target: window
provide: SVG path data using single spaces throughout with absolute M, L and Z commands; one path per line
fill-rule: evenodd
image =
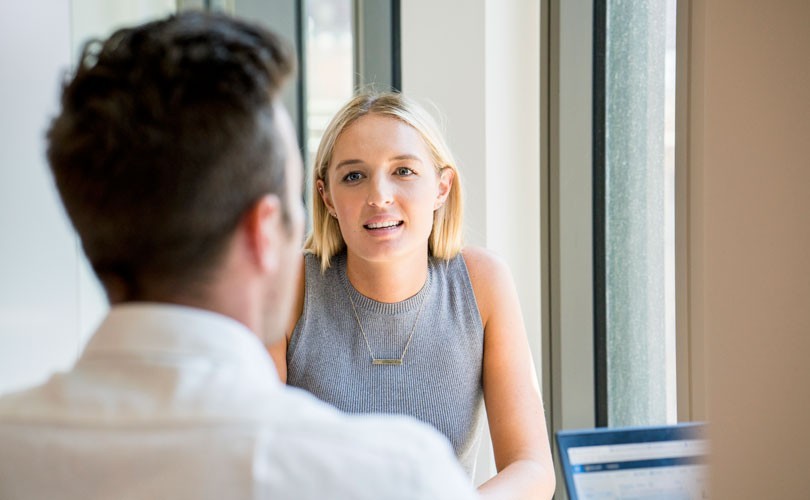
M 594 241 L 597 425 L 613 426 L 642 425 L 673 423 L 677 419 L 675 379 L 674 206 L 675 21 L 676 0 L 633 1 L 603 0 L 595 3 L 594 124 Z
M 312 160 L 315 154 L 323 132 L 331 118 L 345 102 L 349 100 L 358 88 L 371 88 L 381 91 L 399 88 L 399 2 L 395 0 L 385 1 L 339 0 L 300 0 L 305 5 L 304 46 L 304 86 L 306 114 L 305 159 Z
M 322 135 L 329 121 L 343 104 L 351 98 L 354 85 L 354 48 L 352 24 L 352 0 L 306 0 L 305 52 L 306 76 L 305 86 L 306 100 L 306 150 L 311 161 L 313 159 Z

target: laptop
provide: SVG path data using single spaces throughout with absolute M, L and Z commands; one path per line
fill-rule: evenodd
M 557 431 L 556 438 L 569 500 L 611 499 L 622 500 L 703 500 L 708 498 L 708 443 L 705 423 L 684 423 L 669 426 L 647 427 L 608 428 Z

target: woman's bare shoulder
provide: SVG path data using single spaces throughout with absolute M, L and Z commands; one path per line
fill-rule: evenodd
M 503 278 L 504 273 L 508 276 L 509 269 L 504 260 L 492 251 L 482 247 L 472 246 L 468 246 L 463 248 L 461 252 L 473 282 L 491 279 Z
M 511 299 L 514 295 L 514 285 L 509 268 L 504 260 L 492 251 L 481 247 L 465 247 L 462 252 L 481 317 L 482 321 L 486 327 L 490 317 L 490 313 L 500 308 L 502 301 Z

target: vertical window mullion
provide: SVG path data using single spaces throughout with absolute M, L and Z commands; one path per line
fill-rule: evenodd
M 606 271 L 605 210 L 606 203 L 605 194 L 605 145 L 606 123 L 605 119 L 606 23 L 607 0 L 594 0 L 593 55 L 593 132 L 592 143 L 593 153 L 592 194 L 593 224 L 594 320 L 594 372 L 595 422 L 597 427 L 606 427 L 608 423 L 608 391 L 606 293 Z
M 355 9 L 354 22 L 354 31 L 356 40 L 355 55 L 356 60 L 355 83 L 358 88 L 370 88 L 380 91 L 401 90 L 401 68 L 400 45 L 401 41 L 400 20 L 400 2 L 396 0 L 381 1 L 375 0 L 354 0 Z

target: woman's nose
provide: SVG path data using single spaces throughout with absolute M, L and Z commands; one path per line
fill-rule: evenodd
M 394 191 L 390 181 L 384 176 L 376 176 L 369 184 L 369 189 L 367 201 L 369 205 L 379 207 L 389 205 L 393 203 Z

